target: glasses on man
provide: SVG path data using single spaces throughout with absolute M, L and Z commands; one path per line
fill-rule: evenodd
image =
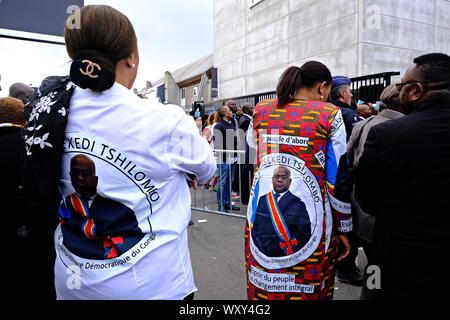
M 280 180 L 284 181 L 288 179 L 290 177 L 286 175 L 274 175 L 272 178 L 275 180 Z
M 412 80 L 410 81 L 399 83 L 396 84 L 396 88 L 399 93 L 405 85 L 417 83 L 422 83 L 425 87 L 426 85 L 427 84 L 423 82 L 418 80 Z
M 91 170 L 83 169 L 72 168 L 70 174 L 74 176 L 74 177 L 78 177 L 81 176 L 82 178 L 86 178 L 92 176 L 93 174 Z
M 437 90 L 446 89 L 450 87 L 450 83 L 446 81 L 444 81 L 436 83 L 429 83 L 417 80 L 413 80 L 409 81 L 401 83 L 397 83 L 396 86 L 396 87 L 399 93 L 403 87 L 408 84 L 419 83 L 421 83 L 423 86 L 425 90 Z

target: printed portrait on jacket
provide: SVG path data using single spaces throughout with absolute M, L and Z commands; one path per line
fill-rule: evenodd
M 322 198 L 319 185 L 314 176 L 299 158 L 286 154 L 269 154 L 262 159 L 260 167 L 255 176 L 247 216 L 250 228 L 250 237 L 251 249 L 254 256 L 261 264 L 269 265 L 274 268 L 286 265 L 287 257 L 289 257 L 289 264 L 301 262 L 316 248 L 322 231 L 323 217 Z
M 139 228 L 134 211 L 118 201 L 101 196 L 96 190 L 100 179 L 96 174 L 96 164 L 88 155 L 80 154 L 71 157 L 69 175 L 74 192 L 64 198 L 59 210 L 62 221 L 61 227 L 64 238 L 63 242 L 70 251 L 78 256 L 93 259 L 108 259 L 117 257 L 126 251 L 142 238 L 143 234 Z

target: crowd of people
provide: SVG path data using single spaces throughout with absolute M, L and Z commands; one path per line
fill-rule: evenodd
M 67 52 L 72 61 L 68 77 L 47 77 L 37 89 L 21 83 L 12 84 L 8 97 L 0 98 L 0 145 L 2 149 L 0 207 L 7 229 L 7 255 L 14 263 L 7 272 L 6 286 L 13 298 L 81 299 L 193 299 L 196 290 L 187 239 L 191 203 L 189 188 L 204 184 L 216 191 L 218 210 L 224 212 L 241 209 L 232 202 L 232 190 L 240 190 L 241 203 L 248 206 L 244 236 L 248 299 L 325 300 L 333 298 L 335 276 L 342 281 L 362 286 L 361 299 L 418 298 L 428 295 L 445 297 L 449 281 L 446 275 L 446 262 L 450 256 L 444 246 L 450 238 L 450 93 L 450 56 L 440 53 L 427 54 L 416 58 L 401 80 L 386 87 L 377 102 L 353 101 L 349 77 L 332 75 L 327 66 L 315 60 L 287 68 L 278 81 L 275 99 L 261 100 L 256 106 L 246 103 L 240 106 L 233 100 L 197 122 L 177 107 L 138 97 L 131 91 L 139 65 L 138 40 L 129 18 L 106 4 L 79 8 L 84 28 L 64 30 Z M 381 274 L 373 275 L 368 267 L 361 275 L 355 264 L 358 248 L 363 248 L 370 266 L 376 266 Z

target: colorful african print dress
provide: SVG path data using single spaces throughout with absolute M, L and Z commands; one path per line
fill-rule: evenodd
M 253 130 L 249 130 L 247 141 L 250 147 L 256 149 L 256 169 L 248 208 L 245 235 L 245 249 L 248 299 L 284 299 L 289 300 L 312 299 L 332 299 L 334 288 L 334 267 L 337 257 L 336 232 L 348 232 L 352 230 L 352 223 L 349 190 L 346 185 L 348 174 L 346 163 L 346 133 L 341 111 L 331 104 L 312 101 L 297 100 L 283 107 L 277 107 L 277 100 L 264 100 L 256 106 L 252 122 Z

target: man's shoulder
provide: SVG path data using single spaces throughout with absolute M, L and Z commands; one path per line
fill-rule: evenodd
M 269 192 L 259 197 L 259 201 L 264 200 L 268 197 L 267 196 L 272 192 Z
M 373 124 L 374 125 L 367 129 L 368 134 L 366 141 L 371 141 L 376 143 L 377 149 L 382 150 L 396 150 L 398 146 L 408 144 L 411 142 L 411 134 L 418 131 L 418 126 L 410 121 L 410 119 L 406 116 L 392 119 Z
M 226 122 L 226 121 L 222 119 L 218 122 L 217 123 L 214 128 L 215 129 L 223 130 L 230 129 L 234 128 L 232 124 Z
M 372 116 L 372 117 L 367 118 L 357 122 L 354 126 L 353 129 L 352 134 L 359 131 L 363 127 L 370 126 L 374 125 L 376 121 L 376 117 Z M 371 122 L 369 125 L 368 122 Z
M 104 197 L 99 194 L 97 194 L 94 199 L 92 203 L 92 207 L 95 204 L 96 207 L 101 206 L 105 206 L 123 209 L 125 209 L 128 211 L 132 211 L 130 208 L 121 202 L 113 199 Z
M 356 123 L 364 119 L 360 117 L 356 110 L 352 109 L 351 106 L 346 107 L 342 107 L 338 105 L 337 106 L 340 111 L 341 111 L 343 119 L 346 125 L 346 127 L 351 126 Z
M 239 120 L 239 124 L 245 123 L 246 122 L 250 122 L 251 120 L 251 116 L 247 115 L 244 114 Z
M 338 108 L 340 109 L 345 120 L 358 121 L 360 120 L 360 116 L 358 115 L 357 111 L 353 109 L 350 107 L 341 107 L 343 108 Z
M 288 199 L 292 199 L 290 200 L 297 202 L 302 202 L 300 198 L 296 195 L 292 193 L 292 192 L 288 190 L 285 195 L 284 195 L 282 199 L 284 198 Z
M 116 204 L 123 205 L 122 203 L 117 201 L 110 198 L 107 198 L 103 196 L 98 193 L 97 193 L 94 199 L 95 202 L 103 202 L 112 203 Z
M 376 121 L 373 126 L 378 133 L 400 132 L 406 129 L 410 129 L 411 127 L 411 122 L 408 116 L 399 117 L 394 119 L 387 119 L 376 116 Z
M 216 123 L 213 129 L 214 131 L 217 130 L 222 130 L 226 128 L 226 123 L 225 125 L 224 121 L 220 120 L 220 121 Z
M 372 116 L 368 118 L 362 120 L 355 123 L 352 133 L 352 135 L 358 132 L 362 129 L 367 132 L 372 127 L 380 124 L 384 122 L 392 120 L 390 119 L 392 118 L 387 118 L 383 116 L 379 115 L 375 115 L 377 116 Z

